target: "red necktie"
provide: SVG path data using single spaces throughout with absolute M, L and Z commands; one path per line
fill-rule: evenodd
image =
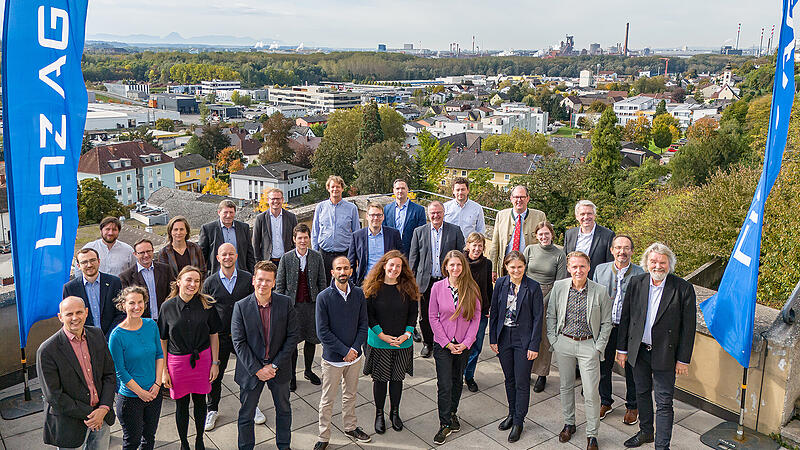
M 521 227 L 521 215 L 517 215 L 517 218 L 515 226 L 513 238 L 512 251 L 520 251 Z

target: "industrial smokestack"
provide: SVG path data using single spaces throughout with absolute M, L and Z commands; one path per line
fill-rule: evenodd
M 758 57 L 760 57 L 763 44 L 764 31 L 764 27 L 763 26 L 761 30 L 760 45 L 759 43 Z
M 774 33 L 774 25 L 773 25 L 769 40 L 768 41 L 768 49 L 767 54 L 771 54 L 771 44 L 773 39 Z
M 623 55 L 627 57 L 628 55 L 628 49 L 629 29 L 629 23 L 626 23 L 626 28 L 624 44 Z
M 475 37 L 473 34 L 472 39 L 472 52 L 474 55 L 475 51 Z
M 738 50 L 739 42 L 741 27 L 741 23 L 738 24 L 737 32 L 737 36 L 735 49 Z

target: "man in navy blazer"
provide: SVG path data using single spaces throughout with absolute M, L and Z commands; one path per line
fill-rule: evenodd
M 384 211 L 378 203 L 370 203 L 367 208 L 368 226 L 354 232 L 348 254 L 348 258 L 353 269 L 353 280 L 356 285 L 360 286 L 371 268 L 385 253 L 391 250 L 401 250 L 402 244 L 400 232 L 394 228 L 382 225 L 384 218 Z
M 278 268 L 270 261 L 261 261 L 255 265 L 253 279 L 254 293 L 234 304 L 231 325 L 231 336 L 237 359 L 234 379 L 240 387 L 239 395 L 241 404 L 238 416 L 238 449 L 253 449 L 255 444 L 254 415 L 265 383 L 272 393 L 275 408 L 276 444 L 279 449 L 289 449 L 291 436 L 291 410 L 289 388 L 292 372 L 291 356 L 298 341 L 298 332 L 296 314 L 289 297 L 273 292 Z
M 117 309 L 114 300 L 121 290 L 121 282 L 118 277 L 108 274 L 99 272 L 100 261 L 97 251 L 87 247 L 78 251 L 76 258 L 81 274 L 68 282 L 63 286 L 62 299 L 72 296 L 82 298 L 88 310 L 87 324 L 100 328 L 107 339 L 114 327 L 126 318 L 125 313 Z M 92 291 L 92 297 L 87 293 Z
M 396 179 L 393 184 L 393 192 L 395 197 L 395 201 L 385 206 L 383 224 L 386 227 L 391 227 L 396 229 L 400 232 L 402 239 L 402 253 L 408 258 L 414 230 L 418 227 L 426 224 L 427 220 L 424 207 L 413 202 L 408 199 L 408 194 L 409 190 L 406 181 L 402 179 Z

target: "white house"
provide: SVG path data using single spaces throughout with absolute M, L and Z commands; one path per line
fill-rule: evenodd
M 625 126 L 630 120 L 634 120 L 641 112 L 654 109 L 654 99 L 650 97 L 640 96 L 634 96 L 614 103 L 613 110 L 617 117 L 620 125 Z
M 301 167 L 281 162 L 264 165 L 251 166 L 230 175 L 230 191 L 232 197 L 241 199 L 258 201 L 266 189 L 273 189 L 277 188 L 282 190 L 286 199 L 291 201 L 309 191 L 309 170 Z

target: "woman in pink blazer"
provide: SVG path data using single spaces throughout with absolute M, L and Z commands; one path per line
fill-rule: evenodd
M 428 312 L 429 320 L 434 336 L 434 356 L 437 374 L 437 388 L 440 428 L 433 440 L 436 445 L 444 443 L 449 433 L 460 431 L 460 424 L 456 414 L 462 391 L 464 369 L 472 346 L 475 341 L 480 319 L 480 291 L 471 274 L 466 258 L 462 252 L 454 250 L 447 253 L 443 261 L 442 273 L 447 277 L 433 284 Z

